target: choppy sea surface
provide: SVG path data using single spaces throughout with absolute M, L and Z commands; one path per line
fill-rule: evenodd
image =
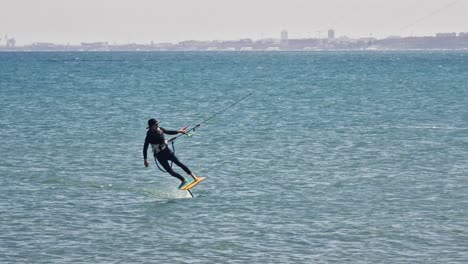
M 440 52 L 230 53 L 0 53 L 0 263 L 468 263 L 468 53 Z M 142 150 L 148 118 L 161 119 L 161 126 L 170 129 L 197 124 L 223 110 L 198 128 L 193 138 L 181 137 L 175 143 L 176 154 L 191 170 L 208 179 L 192 190 L 196 198 L 176 189 L 179 181 L 157 169 L 154 163 L 144 168 Z

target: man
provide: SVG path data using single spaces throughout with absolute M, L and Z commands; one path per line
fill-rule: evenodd
M 173 135 L 180 133 L 186 134 L 185 129 L 182 129 L 178 131 L 172 130 L 167 130 L 159 126 L 159 121 L 153 118 L 148 120 L 148 129 L 145 141 L 143 150 L 144 162 L 145 167 L 149 166 L 147 159 L 147 154 L 148 146 L 151 145 L 155 162 L 159 162 L 166 171 L 171 175 L 177 178 L 181 181 L 179 188 L 183 186 L 188 181 L 178 173 L 173 170 L 169 164 L 169 161 L 171 161 L 177 165 L 185 171 L 189 175 L 195 180 L 197 179 L 196 175 L 191 172 L 189 168 L 182 163 L 169 148 L 167 144 L 169 142 L 164 138 L 164 134 Z

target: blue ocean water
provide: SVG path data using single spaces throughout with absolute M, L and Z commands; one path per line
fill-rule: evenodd
M 432 52 L 236 53 L 181 53 L 0 53 L 0 141 L 2 148 L 0 162 L 0 263 L 468 263 L 468 53 Z M 202 125 L 192 138 L 181 137 L 175 143 L 176 155 L 196 173 L 208 178 L 193 190 L 195 198 L 177 189 L 178 180 L 159 171 L 155 165 L 143 166 L 142 149 L 148 118 L 161 119 L 161 126 L 170 129 L 197 124 L 222 110 L 226 110 Z

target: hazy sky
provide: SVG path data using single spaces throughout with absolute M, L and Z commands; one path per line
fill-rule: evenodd
M 437 32 L 468 32 L 468 0 L 294 0 L 95 0 L 0 0 L 0 36 L 3 40 L 5 34 L 15 38 L 20 45 L 35 42 L 73 43 L 100 41 L 123 43 L 176 42 L 184 40 L 221 40 L 247 38 L 257 39 L 270 37 L 279 38 L 281 29 L 288 30 L 290 38 L 325 37 L 327 29 L 334 28 L 337 36 L 362 37 L 372 36 L 380 38 L 392 35 L 433 35 Z

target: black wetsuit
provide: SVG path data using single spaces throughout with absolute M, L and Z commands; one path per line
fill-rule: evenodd
M 158 153 L 154 153 L 155 162 L 159 161 L 163 168 L 171 175 L 177 178 L 182 181 L 186 180 L 181 175 L 173 170 L 169 164 L 170 160 L 184 170 L 187 174 L 191 174 L 191 171 L 181 162 L 178 159 L 175 155 L 164 142 L 165 138 L 164 139 L 164 134 L 173 135 L 178 134 L 178 131 L 172 130 L 167 130 L 160 127 L 161 132 L 153 132 L 150 128 L 147 132 L 144 145 L 143 151 L 143 155 L 145 160 L 147 159 L 147 152 L 149 144 L 156 145 L 161 149 Z

